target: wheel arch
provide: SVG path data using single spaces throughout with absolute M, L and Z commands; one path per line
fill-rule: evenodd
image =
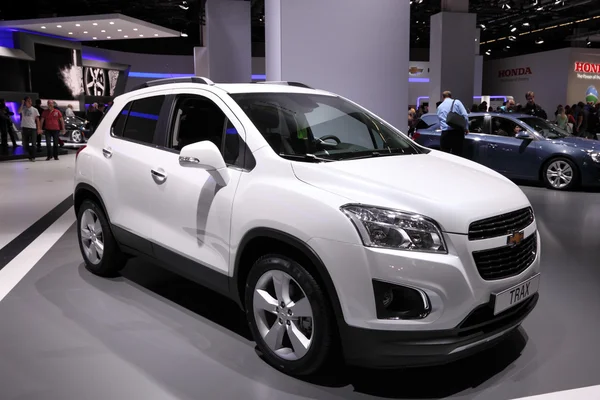
M 82 203 L 86 200 L 92 200 L 96 202 L 102 209 L 110 225 L 110 217 L 108 213 L 105 205 L 99 192 L 95 188 L 90 185 L 86 183 L 79 183 L 76 187 L 74 193 L 74 209 L 77 216 Z
M 278 253 L 300 259 L 295 261 L 307 263 L 304 267 L 315 274 L 314 278 L 323 285 L 324 290 L 330 301 L 337 319 L 343 319 L 341 304 L 331 277 L 320 257 L 307 243 L 287 233 L 271 228 L 254 228 L 244 235 L 238 247 L 235 259 L 233 276 L 230 282 L 230 291 L 232 298 L 244 309 L 244 292 L 247 276 L 254 262 L 263 255 L 271 253 Z

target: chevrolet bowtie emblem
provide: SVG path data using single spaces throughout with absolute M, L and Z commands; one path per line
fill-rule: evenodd
M 519 244 L 524 238 L 524 232 L 522 231 L 520 232 L 516 232 L 511 235 L 507 237 L 507 245 L 509 245 L 514 246 Z
M 416 75 L 414 74 L 419 74 L 423 72 L 423 69 L 415 66 L 409 68 L 409 74 Z

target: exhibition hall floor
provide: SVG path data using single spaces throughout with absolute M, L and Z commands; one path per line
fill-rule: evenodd
M 501 400 L 544 394 L 538 399 L 600 399 L 598 387 L 575 390 L 600 384 L 600 347 L 597 340 L 600 329 L 600 193 L 559 193 L 536 187 L 522 187 L 534 206 L 542 239 L 543 277 L 539 304 L 523 325 L 522 330 L 487 352 L 447 366 L 409 370 L 377 371 L 340 368 L 311 381 L 298 380 L 273 370 L 257 356 L 242 314 L 232 302 L 184 279 L 138 260 L 131 260 L 118 279 L 102 279 L 89 274 L 83 265 L 77 242 L 74 213 L 68 197 L 72 189 L 74 156 L 69 155 L 56 162 L 0 162 L 0 353 L 0 400 L 126 399 L 362 399 L 391 398 L 412 399 L 443 398 Z M 553 396 L 548 393 L 570 390 Z

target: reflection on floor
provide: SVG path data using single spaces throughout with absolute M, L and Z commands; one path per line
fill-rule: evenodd
M 6 147 L 0 147 L 0 162 L 8 161 L 21 160 L 27 160 L 29 157 L 29 155 L 19 141 L 17 147 L 10 146 Z M 44 143 L 41 148 L 37 148 L 36 154 L 36 158 L 41 158 L 47 156 L 47 151 Z M 65 147 L 59 148 L 59 156 L 68 154 L 68 150 Z
M 449 397 L 461 399 L 502 400 L 599 384 L 600 350 L 597 337 L 600 330 L 600 271 L 597 261 L 600 257 L 597 234 L 600 229 L 600 195 L 593 193 L 559 193 L 540 188 L 524 187 L 534 207 L 543 244 L 543 273 L 540 302 L 519 331 L 494 348 L 474 357 L 445 366 L 407 370 L 373 371 L 339 366 L 310 381 L 291 378 L 272 369 L 257 356 L 241 311 L 230 301 L 197 285 L 138 259 L 132 259 L 118 279 L 101 279 L 90 274 L 83 268 L 74 225 L 0 304 L 0 386 L 3 399 L 293 399 L 357 399 L 380 398 L 421 399 Z

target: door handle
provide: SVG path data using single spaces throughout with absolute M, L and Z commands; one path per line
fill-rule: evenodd
M 152 169 L 151 172 L 152 177 L 157 184 L 161 184 L 165 182 L 167 179 L 167 175 L 163 170 L 159 168 L 160 169 Z
M 112 157 L 112 150 L 109 146 L 108 148 L 105 148 L 102 150 L 104 157 L 108 159 Z

